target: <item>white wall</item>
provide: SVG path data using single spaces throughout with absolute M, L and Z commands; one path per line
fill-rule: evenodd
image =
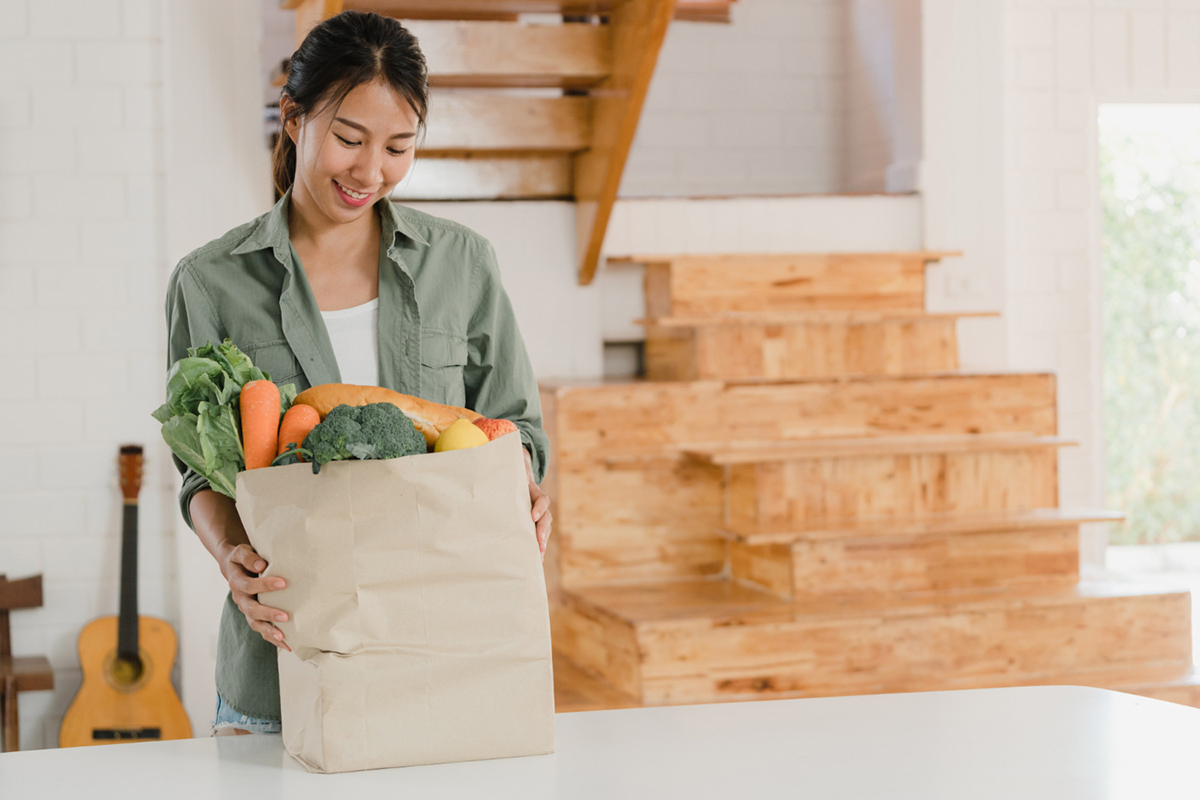
M 743 0 L 733 5 L 731 25 L 677 21 L 669 27 L 620 189 L 622 197 L 810 193 L 841 191 L 843 82 L 846 15 L 843 0 Z
M 59 721 L 81 682 L 75 640 L 82 626 L 96 616 L 117 612 L 122 503 L 118 479 L 118 446 L 124 442 L 148 445 L 140 503 L 140 611 L 178 622 L 179 598 L 172 590 L 176 572 L 172 535 L 176 514 L 170 487 L 171 470 L 151 412 L 161 401 L 165 354 L 162 287 L 163 242 L 162 3 L 153 0 L 8 0 L 0 5 L 0 340 L 5 342 L 0 364 L 0 543 L 0 570 L 13 578 L 40 571 L 44 576 L 44 608 L 12 614 L 14 654 L 47 654 L 55 670 L 56 690 L 20 695 L 21 744 L 24 749 L 56 745 Z
M 843 189 L 852 192 L 909 192 L 919 189 L 918 171 L 922 153 L 921 108 L 921 0 L 847 0 L 848 30 L 845 51 L 845 120 Z
M 1063 504 L 1101 504 L 1104 496 L 1104 463 L 1102 430 L 1101 227 L 1098 201 L 1097 106 L 1104 101 L 1198 101 L 1200 86 L 1200 3 L 1195 0 L 1131 0 L 1119 3 L 1107 0 L 1027 2 L 1008 0 L 1005 9 L 1005 100 L 1007 107 L 1006 142 L 1011 183 L 1005 199 L 1009 256 L 1008 349 L 1012 366 L 1026 369 L 1047 368 L 1059 372 L 1060 431 L 1082 444 L 1061 456 Z M 1096 558 L 1104 534 L 1100 529 L 1089 543 L 1089 552 Z

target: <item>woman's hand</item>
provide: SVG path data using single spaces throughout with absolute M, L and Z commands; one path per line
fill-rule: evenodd
M 536 526 L 536 535 L 543 563 L 548 540 L 551 532 L 552 515 L 549 509 L 550 499 L 540 488 L 534 478 L 532 470 L 531 457 L 528 450 L 524 450 L 525 461 L 527 473 L 532 511 L 532 519 Z
M 284 579 L 274 576 L 267 578 L 257 576 L 268 567 L 265 561 L 249 544 L 240 544 L 230 550 L 221 564 L 222 573 L 228 582 L 233 600 L 245 616 L 250 628 L 259 633 L 267 641 L 290 652 L 291 648 L 285 643 L 283 633 L 274 623 L 287 621 L 286 612 L 260 604 L 257 598 L 258 593 L 281 589 L 287 585 Z

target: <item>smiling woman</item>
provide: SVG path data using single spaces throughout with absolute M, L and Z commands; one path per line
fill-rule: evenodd
M 333 382 L 378 386 L 440 404 L 466 407 L 490 419 L 510 419 L 523 440 L 533 522 L 542 554 L 550 531 L 549 499 L 537 486 L 545 473 L 547 448 L 536 381 L 490 242 L 465 226 L 391 203 L 390 194 L 411 168 L 428 106 L 426 64 L 415 37 L 395 19 L 350 10 L 313 28 L 293 57 L 280 103 L 283 132 L 275 151 L 274 178 L 281 197 L 270 212 L 193 251 L 176 267 L 167 289 L 168 364 L 186 356 L 188 348 L 228 339 L 263 361 L 273 381 L 294 383 L 298 391 Z M 237 720 L 232 729 L 273 730 L 281 714 L 275 649 L 288 647 L 277 624 L 287 616 L 258 602 L 258 593 L 280 588 L 283 577 L 260 578 L 267 564 L 251 546 L 232 499 L 208 489 L 207 480 L 177 461 L 184 478 L 179 502 L 183 516 L 218 563 L 230 588 L 219 631 L 216 684 L 221 705 Z

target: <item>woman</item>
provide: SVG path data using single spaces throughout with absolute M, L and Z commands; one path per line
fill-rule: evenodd
M 524 443 L 533 519 L 543 559 L 551 523 L 548 497 L 537 487 L 545 473 L 547 444 L 533 372 L 489 242 L 462 225 L 391 204 L 388 196 L 412 166 L 417 135 L 423 130 L 428 101 L 425 60 L 414 37 L 397 21 L 373 14 L 345 12 L 315 27 L 294 54 L 281 100 L 283 128 L 274 156 L 275 181 L 282 197 L 269 212 L 184 257 L 170 279 L 167 296 L 170 363 L 185 356 L 188 347 L 230 338 L 279 384 L 295 383 L 298 391 L 329 381 L 380 386 L 515 422 Z M 283 578 L 258 578 L 267 564 L 251 547 L 232 500 L 208 488 L 205 479 L 175 460 L 185 479 L 179 500 L 184 517 L 219 564 L 230 589 L 220 624 L 216 678 L 218 705 L 214 728 L 248 732 L 280 732 L 276 648 L 288 648 L 276 623 L 287 615 L 256 601 L 257 593 L 285 586 Z

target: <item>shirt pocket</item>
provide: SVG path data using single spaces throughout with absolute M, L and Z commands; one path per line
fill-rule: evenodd
M 286 340 L 277 340 L 242 346 L 243 350 L 255 366 L 269 374 L 271 380 L 280 385 L 288 383 L 302 374 L 302 367 Z
M 464 369 L 468 361 L 468 347 L 467 338 L 458 332 L 441 329 L 422 328 L 421 339 L 421 397 L 429 401 L 463 407 L 465 403 Z

